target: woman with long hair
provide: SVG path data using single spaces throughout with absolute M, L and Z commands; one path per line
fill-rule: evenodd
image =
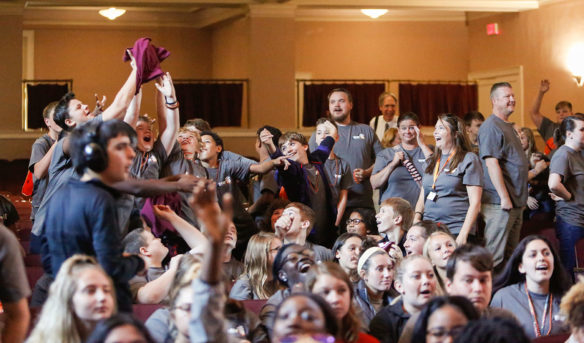
M 251 237 L 248 243 L 244 263 L 244 272 L 235 283 L 230 292 L 229 297 L 236 300 L 261 299 L 267 299 L 277 291 L 278 287 L 278 281 L 273 279 L 272 267 L 275 256 L 282 245 L 281 240 L 272 233 L 268 232 L 261 232 Z
M 445 292 L 446 268 L 449 257 L 456 249 L 457 245 L 455 240 L 449 232 L 441 231 L 436 231 L 430 235 L 430 236 L 426 241 L 423 248 L 423 255 L 430 260 L 436 273 L 437 285 L 437 294 L 443 295 Z
M 573 244 L 584 237 L 584 156 L 582 152 L 584 148 L 584 116 L 576 115 L 565 118 L 556 132 L 555 140 L 561 139 L 566 143 L 557 149 L 552 158 L 550 166 L 550 173 L 548 185 L 552 193 L 552 199 L 556 201 L 556 230 L 560 243 L 560 251 L 561 259 L 568 272 L 572 273 L 576 263 L 576 258 Z
M 357 270 L 358 262 L 361 251 L 361 247 L 364 239 L 359 234 L 353 233 L 344 233 L 338 237 L 333 246 L 332 250 L 334 257 L 334 259 L 347 274 L 353 283 L 357 283 L 360 279 Z
M 544 236 L 531 235 L 524 238 L 518 245 L 506 265 L 504 270 L 494 282 L 494 295 L 490 306 L 503 308 L 513 313 L 531 339 L 563 332 L 563 325 L 554 319 L 558 313 L 561 298 L 571 285 L 570 278 L 560 263 L 559 256 L 551 244 Z
M 375 338 L 362 332 L 362 324 L 353 304 L 354 291 L 352 282 L 347 274 L 338 264 L 331 262 L 324 262 L 314 266 L 311 271 L 311 275 L 307 282 L 307 287 L 309 291 L 322 297 L 327 301 L 332 308 L 335 315 L 339 322 L 340 326 L 336 342 L 343 343 L 353 343 L 378 342 Z
M 483 185 L 483 169 L 479 157 L 472 152 L 465 131 L 464 122 L 454 115 L 449 114 L 440 115 L 435 125 L 434 136 L 436 143 L 434 153 L 428 158 L 422 180 L 423 190 L 419 195 L 416 207 L 415 221 L 427 219 L 446 224 L 450 229 L 459 245 L 466 243 L 469 236 L 474 236 L 476 229 L 476 221 L 480 210 Z
M 62 264 L 54 281 L 50 286 L 48 298 L 43 307 L 37 324 L 26 342 L 31 343 L 59 342 L 66 343 L 82 343 L 89 336 L 99 321 L 108 318 L 116 312 L 116 302 L 115 291 L 112 281 L 93 257 L 82 255 L 73 255 Z
M 452 342 L 469 321 L 479 319 L 479 314 L 471 302 L 466 297 L 458 296 L 443 296 L 432 299 L 420 313 L 414 327 L 411 343 L 433 343 Z

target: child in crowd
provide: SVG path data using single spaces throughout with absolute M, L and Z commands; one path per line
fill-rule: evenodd
M 230 292 L 229 297 L 236 300 L 263 299 L 267 299 L 275 293 L 278 288 L 278 284 L 277 280 L 273 278 L 272 269 L 275 256 L 282 245 L 282 241 L 272 233 L 266 232 L 261 232 L 251 237 L 246 252 L 244 264 L 244 271 L 234 284 Z
M 362 236 L 354 233 L 344 233 L 337 238 L 332 250 L 334 257 L 334 259 L 347 274 L 353 283 L 357 283 L 360 279 L 357 270 L 359 258 L 361 251 L 361 246 L 363 241 Z
M 74 255 L 63 262 L 50 288 L 47 300 L 43 307 L 35 327 L 26 342 L 31 343 L 59 342 L 76 343 L 81 343 L 85 341 L 100 320 L 106 319 L 116 313 L 115 288 L 111 280 L 94 258 L 83 255 Z
M 315 212 L 309 207 L 302 203 L 294 202 L 286 206 L 282 215 L 276 222 L 275 226 L 276 232 L 276 236 L 280 238 L 284 244 L 294 243 L 308 248 L 314 251 L 316 261 L 331 261 L 333 258 L 332 252 L 328 249 L 320 245 L 308 242 L 307 238 L 313 227 L 315 220 Z
M 324 169 L 328 180 L 331 193 L 331 203 L 336 206 L 337 211 L 335 223 L 335 227 L 339 227 L 344 214 L 347 202 L 348 192 L 349 187 L 353 184 L 352 176 L 349 164 L 344 160 L 335 155 L 332 150 L 329 157 L 324 163 Z M 337 142 L 339 138 L 337 128 L 337 124 L 332 120 L 328 118 L 319 118 L 316 123 L 316 128 L 315 141 L 319 146 L 326 137 L 332 136 Z
M 377 225 L 375 217 L 375 213 L 373 209 L 365 208 L 354 208 L 350 210 L 348 218 L 346 221 L 346 231 L 349 233 L 354 233 L 358 234 L 363 237 L 370 235 L 378 235 Z
M 448 260 L 450 256 L 456 248 L 456 242 L 450 233 L 441 231 L 438 231 L 431 234 L 426 241 L 423 247 L 423 255 L 430 260 L 434 268 L 436 274 L 438 286 L 438 294 L 444 294 L 444 289 L 446 277 L 446 269 Z
M 155 237 L 148 229 L 140 228 L 132 231 L 123 239 L 124 253 L 138 255 L 143 258 L 147 272 L 145 276 L 136 276 L 129 281 L 131 292 L 135 303 L 144 304 L 158 304 L 167 296 L 172 281 L 176 272 L 177 265 L 181 255 L 174 256 L 170 261 L 168 271 L 163 266 L 163 261 L 167 256 L 169 251 L 167 247 L 163 245 L 160 239 Z
M 413 255 L 422 255 L 424 246 L 426 241 L 433 232 L 440 231 L 444 230 L 443 226 L 430 220 L 422 220 L 414 223 L 408 231 L 406 235 L 406 240 L 404 243 L 404 247 L 406 251 L 406 256 Z
M 307 281 L 308 290 L 315 294 L 322 296 L 331 306 L 340 326 L 336 342 L 341 343 L 373 343 L 378 342 L 375 338 L 363 332 L 360 319 L 356 312 L 353 302 L 354 295 L 353 284 L 349 277 L 338 264 L 331 262 L 325 262 L 312 267 L 311 276 Z
M 87 339 L 86 343 L 115 343 L 122 342 L 145 343 L 156 343 L 151 337 L 144 325 L 141 321 L 131 316 L 122 314 L 116 314 L 105 320 L 98 323 L 95 329 L 89 338 Z
M 325 138 L 314 152 L 308 154 L 308 142 L 302 134 L 295 132 L 287 132 L 281 138 L 281 143 L 278 150 L 272 140 L 272 136 L 266 129 L 260 135 L 260 139 L 270 152 L 272 158 L 286 157 L 278 167 L 277 177 L 279 184 L 283 186 L 289 200 L 302 203 L 311 207 L 315 213 L 314 231 L 309 239 L 318 244 L 331 247 L 337 235 L 334 229 L 334 222 L 336 218 L 336 205 L 332 201 L 332 195 L 326 175 L 324 164 L 329 157 L 335 142 L 334 138 L 330 135 Z M 322 124 L 328 128 L 329 135 L 335 132 L 334 126 L 328 121 Z
M 430 300 L 435 296 L 436 286 L 436 281 L 434 272 L 430 261 L 421 255 L 408 256 L 398 264 L 396 271 L 395 287 L 401 296 L 400 300 L 392 304 L 387 306 L 382 310 L 371 320 L 370 327 L 371 334 L 384 343 L 398 342 L 406 323 L 411 316 L 419 313 Z
M 368 328 L 370 322 L 373 318 L 382 308 L 390 303 L 397 294 L 392 287 L 394 282 L 395 268 L 402 254 L 393 249 L 391 257 L 384 249 L 377 247 L 371 247 L 364 251 L 361 255 L 358 262 L 357 271 L 361 279 L 355 287 L 355 300 L 361 309 L 361 319 L 364 327 Z
M 404 257 L 406 254 L 404 243 L 406 239 L 406 233 L 412 224 L 414 213 L 409 203 L 405 200 L 401 198 L 390 198 L 383 201 L 380 206 L 378 214 L 376 216 L 378 231 L 383 238 L 381 242 L 385 242 L 397 244 L 401 250 Z

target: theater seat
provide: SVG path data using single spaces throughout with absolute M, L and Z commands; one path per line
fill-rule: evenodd
M 133 307 L 133 315 L 143 323 L 148 319 L 153 312 L 162 307 L 164 306 L 160 304 L 134 304 Z
M 261 311 L 262 308 L 267 301 L 268 300 L 244 300 L 242 302 L 246 309 L 253 312 L 258 315 Z
M 563 343 L 569 338 L 570 334 L 558 334 L 560 335 L 555 335 L 545 336 L 533 339 L 532 342 L 535 343 Z
M 43 274 L 44 272 L 43 268 L 38 266 L 27 266 L 26 268 L 25 266 L 26 273 L 30 288 L 32 290 L 37 282 Z
M 584 268 L 584 237 L 576 242 L 575 246 L 574 246 L 576 258 L 576 267 L 579 268 Z
M 556 235 L 556 231 L 554 227 L 550 227 L 543 229 L 537 233 L 542 236 L 543 236 L 549 240 L 557 252 L 558 250 L 559 252 L 559 241 Z

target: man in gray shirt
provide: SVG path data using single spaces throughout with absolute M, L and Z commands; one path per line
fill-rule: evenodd
M 529 164 L 522 148 L 520 140 L 513 127 L 513 123 L 508 121 L 515 108 L 515 97 L 511 85 L 506 82 L 494 84 L 491 89 L 491 100 L 494 114 L 490 115 L 480 128 L 478 138 L 480 156 L 483 166 L 485 179 L 482 200 L 481 212 L 485 221 L 485 231 L 486 247 L 493 255 L 495 269 L 502 268 L 518 243 L 522 220 L 522 213 L 527 200 L 527 181 Z
M 375 160 L 376 154 L 383 150 L 379 140 L 371 128 L 367 125 L 353 122 L 350 115 L 353 106 L 352 97 L 348 90 L 342 88 L 338 88 L 331 91 L 328 96 L 329 111 L 332 119 L 338 124 L 338 130 L 339 140 L 335 143 L 334 150 L 334 154 L 348 162 L 355 182 L 349 189 L 347 206 L 345 212 L 347 215 L 351 213 L 350 208 L 373 208 L 373 192 L 371 184 L 369 180 Z M 309 145 L 312 152 L 317 148 L 314 132 L 310 139 Z

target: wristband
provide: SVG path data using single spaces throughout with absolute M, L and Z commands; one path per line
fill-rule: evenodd
M 175 103 L 166 103 L 166 107 L 169 109 L 175 109 L 179 107 L 179 105 L 178 101 L 173 102 Z

